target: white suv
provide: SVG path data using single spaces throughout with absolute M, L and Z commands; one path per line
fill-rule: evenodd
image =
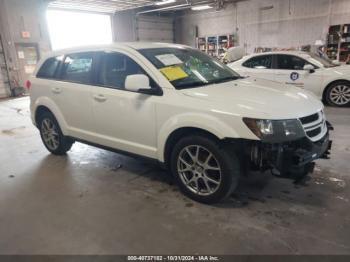
M 236 187 L 239 177 L 251 169 L 264 171 L 271 169 L 276 176 L 300 179 L 312 171 L 315 159 L 328 156 L 330 146 L 328 129 L 321 102 L 312 95 L 292 87 L 283 87 L 270 81 L 244 79 L 226 66 L 198 51 L 182 45 L 141 43 L 127 43 L 101 47 L 73 49 L 52 53 L 41 61 L 35 74 L 28 84 L 30 88 L 32 121 L 39 128 L 42 140 L 47 149 L 55 155 L 66 154 L 75 140 L 115 151 L 157 160 L 170 170 L 184 193 L 195 200 L 206 203 L 215 203 L 230 195 Z
M 312 53 L 301 52 L 297 51 L 278 51 L 274 52 L 270 52 L 250 55 L 228 65 L 242 76 L 257 77 L 283 83 L 283 84 L 292 85 L 312 92 L 318 97 L 332 106 L 350 106 L 350 65 L 337 65 L 333 62 Z

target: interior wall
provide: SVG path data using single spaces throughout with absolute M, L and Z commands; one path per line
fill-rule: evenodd
M 49 36 L 46 24 L 46 19 L 45 15 L 48 1 L 42 0 L 0 0 L 0 33 L 2 37 L 4 46 L 4 50 L 9 71 L 10 77 L 10 84 L 12 88 L 20 86 L 23 87 L 26 80 L 24 70 L 21 66 L 21 62 L 15 47 L 16 44 L 35 43 L 38 45 L 39 56 L 42 56 L 46 52 L 51 51 Z M 30 37 L 24 39 L 21 32 L 26 31 L 30 33 Z
M 199 36 L 206 36 L 233 33 L 238 36 L 238 42 L 240 46 L 245 46 L 248 53 L 253 52 L 255 47 L 289 47 L 313 44 L 319 39 L 326 40 L 327 32 L 329 25 L 333 24 L 350 23 L 350 1 L 346 0 L 249 0 L 228 5 L 224 10 L 216 11 L 189 12 L 176 17 L 175 27 L 176 35 L 176 42 L 185 44 L 195 46 L 195 38 L 192 31 L 197 27 Z M 273 5 L 272 9 L 266 8 Z

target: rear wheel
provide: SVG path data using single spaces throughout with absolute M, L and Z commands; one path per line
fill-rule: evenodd
M 350 105 L 350 84 L 346 82 L 337 82 L 333 84 L 327 89 L 326 96 L 326 100 L 329 105 L 335 106 L 339 107 L 348 106 Z
M 46 148 L 53 154 L 58 155 L 62 155 L 66 154 L 66 152 L 70 150 L 74 142 L 69 138 L 64 136 L 59 126 L 57 121 L 53 115 L 48 112 L 46 112 L 40 115 L 38 123 L 40 132 L 41 138 Z
M 238 183 L 239 173 L 239 162 L 234 152 L 218 141 L 204 136 L 192 136 L 181 139 L 175 146 L 171 156 L 171 170 L 180 188 L 184 194 L 199 202 L 211 204 L 219 202 L 231 195 Z

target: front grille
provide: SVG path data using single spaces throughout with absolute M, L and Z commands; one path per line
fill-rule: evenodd
M 316 114 L 315 114 L 308 116 L 300 118 L 300 120 L 303 125 L 306 124 L 314 122 L 318 120 L 319 118 L 319 116 L 317 112 Z
M 323 111 L 318 112 L 318 113 L 303 117 L 299 118 L 300 121 L 308 138 L 314 142 L 317 141 L 322 138 L 322 137 L 326 132 L 327 128 L 325 118 L 323 112 Z
M 321 133 L 322 131 L 321 127 L 319 127 L 310 131 L 308 131 L 306 132 L 307 136 L 311 137 L 315 137 Z

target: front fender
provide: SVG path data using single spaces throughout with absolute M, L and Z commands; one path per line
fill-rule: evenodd
M 158 160 L 164 163 L 164 153 L 167 140 L 172 133 L 177 130 L 181 128 L 196 128 L 204 130 L 214 135 L 220 139 L 223 139 L 227 137 L 233 138 L 237 138 L 238 136 L 237 132 L 231 127 L 215 117 L 204 114 L 196 113 L 185 113 L 180 115 L 175 116 L 169 119 L 160 127 L 157 141 L 158 149 Z
M 40 106 L 43 106 L 49 109 L 55 117 L 60 127 L 63 134 L 65 135 L 69 135 L 68 132 L 68 126 L 63 116 L 63 115 L 53 100 L 47 97 L 39 97 L 34 103 L 34 107 L 32 111 L 33 112 L 32 119 L 35 119 L 35 115 L 37 110 Z

